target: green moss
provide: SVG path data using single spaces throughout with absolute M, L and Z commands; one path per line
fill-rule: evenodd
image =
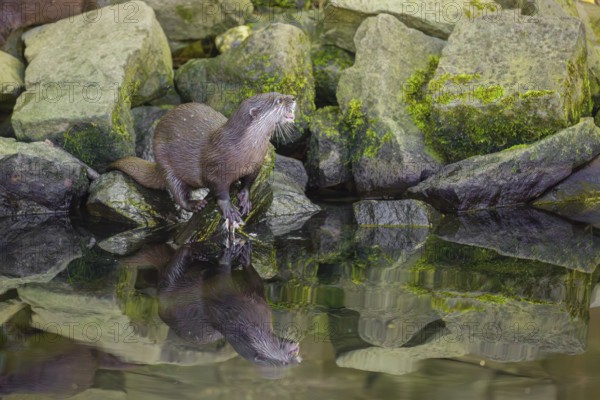
M 181 17 L 184 22 L 188 23 L 192 23 L 196 19 L 193 8 L 189 6 L 183 5 L 177 5 L 176 7 L 175 5 L 175 10 L 178 16 Z
M 555 92 L 552 90 L 527 90 L 526 92 L 522 93 L 519 94 L 519 97 L 523 99 L 539 97 L 541 97 L 554 94 Z

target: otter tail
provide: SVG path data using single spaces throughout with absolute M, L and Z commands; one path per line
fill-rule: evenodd
M 137 157 L 124 157 L 110 164 L 108 168 L 111 169 L 117 169 L 127 174 L 143 186 L 153 189 L 166 189 L 166 182 L 156 163 L 150 162 Z

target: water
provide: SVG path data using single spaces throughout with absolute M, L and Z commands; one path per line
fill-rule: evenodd
M 327 205 L 326 210 L 293 228 L 281 223 L 251 228 L 250 245 L 224 248 L 220 242 L 176 248 L 166 244 L 173 236 L 172 231 L 135 229 L 115 225 L 45 216 L 0 219 L 0 396 L 4 399 L 42 398 L 245 399 L 405 399 L 525 399 L 595 399 L 600 388 L 600 306 L 597 266 L 600 262 L 600 238 L 597 230 L 528 208 L 447 217 L 437 228 L 361 228 L 354 226 L 350 207 Z M 294 342 L 299 342 L 301 363 L 296 365 Z M 261 326 L 253 331 L 239 326 Z

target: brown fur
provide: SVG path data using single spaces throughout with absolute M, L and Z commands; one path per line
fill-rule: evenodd
M 259 172 L 267 152 L 269 141 L 278 123 L 290 122 L 295 104 L 294 97 L 273 93 L 266 93 L 244 100 L 229 120 L 205 104 L 191 103 L 181 105 L 168 112 L 157 125 L 153 142 L 156 165 L 135 157 L 128 157 L 115 162 L 108 167 L 118 169 L 130 175 L 142 185 L 153 188 L 169 188 L 178 204 L 185 209 L 191 211 L 199 211 L 207 202 L 190 200 L 190 190 L 207 186 L 216 196 L 225 217 L 240 221 L 239 212 L 231 206 L 229 195 L 230 185 L 242 179 L 242 189 L 239 195 L 243 215 L 250 212 L 249 189 Z

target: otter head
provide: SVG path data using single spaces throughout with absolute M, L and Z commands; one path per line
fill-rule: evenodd
M 257 95 L 245 100 L 240 108 L 246 110 L 253 123 L 267 127 L 273 127 L 277 124 L 282 124 L 293 123 L 295 116 L 294 114 L 296 105 L 295 97 L 290 95 L 285 95 L 275 92 Z
M 240 355 L 255 364 L 265 366 L 283 366 L 299 364 L 302 360 L 299 354 L 299 343 L 288 339 L 279 337 L 271 331 L 265 331 L 264 328 L 247 328 L 240 336 L 239 332 L 234 338 L 230 335 L 226 335 L 229 342 Z

